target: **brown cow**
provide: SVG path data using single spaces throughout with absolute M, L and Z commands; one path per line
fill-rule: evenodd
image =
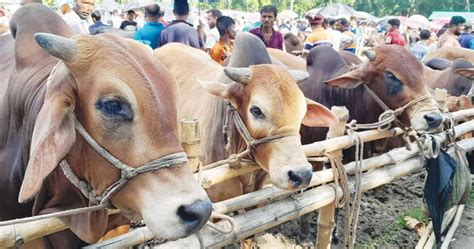
M 181 92 L 181 102 L 180 117 L 190 119 L 194 118 L 199 119 L 202 128 L 201 157 L 204 164 L 224 159 L 228 156 L 224 148 L 226 143 L 222 133 L 225 117 L 225 106 L 224 99 L 229 101 L 238 112 L 253 138 L 257 139 L 280 134 L 289 134 L 289 136 L 256 146 L 252 151 L 252 155 L 256 161 L 269 175 L 270 181 L 278 187 L 285 189 L 296 189 L 306 187 L 311 179 L 312 169 L 303 152 L 298 133 L 301 122 L 311 126 L 326 126 L 337 122 L 336 117 L 326 108 L 312 101 L 307 101 L 295 83 L 301 76 L 308 77 L 303 73 L 293 73 L 293 77 L 279 66 L 259 64 L 270 64 L 270 59 L 262 42 L 254 36 L 247 34 L 238 34 L 229 67 L 225 68 L 209 59 L 204 52 L 178 44 L 171 44 L 155 50 L 155 56 L 171 70 L 177 79 Z M 208 192 L 213 202 L 237 196 L 259 188 L 263 181 L 264 171 L 259 171 L 240 178 L 235 178 L 214 186 Z M 229 153 L 238 153 L 245 150 L 246 145 L 232 124 L 232 144 Z M 196 83 L 198 79 L 203 80 L 200 85 Z
M 87 206 L 92 202 L 64 176 L 63 168 L 57 164 L 68 162 L 74 174 L 96 193 L 100 194 L 113 183 L 121 178 L 121 172 L 100 154 L 87 142 L 80 128 L 80 123 L 88 134 L 108 152 L 130 167 L 138 167 L 170 154 L 182 152 L 177 133 L 177 111 L 178 93 L 175 81 L 169 71 L 153 57 L 151 50 L 138 42 L 111 35 L 88 36 L 84 35 L 73 36 L 68 26 L 48 7 L 36 3 L 19 8 L 11 20 L 12 34 L 15 38 L 15 47 L 6 47 L 14 52 L 15 66 L 0 72 L 0 79 L 8 78 L 5 94 L 0 97 L 0 184 L 0 221 Z M 165 168 L 133 176 L 123 187 L 111 195 L 111 204 L 122 211 L 123 216 L 134 219 L 143 219 L 156 237 L 163 239 L 178 239 L 196 231 L 207 221 L 211 212 L 211 204 L 205 193 L 196 182 L 182 156 Z M 95 242 L 111 227 L 124 223 L 123 219 L 108 217 L 106 209 L 85 214 L 74 215 L 62 219 L 70 229 L 44 237 L 42 245 L 47 248 L 77 248 L 82 245 Z M 50 72 L 56 64 L 55 73 Z
M 440 88 L 445 88 L 450 95 L 457 96 L 466 95 L 470 93 L 472 88 L 472 81 L 474 78 L 474 67 L 470 62 L 464 59 L 457 59 L 453 62 L 440 58 L 434 58 L 426 62 L 425 61 L 424 76 L 427 84 L 431 89 Z
M 452 61 L 462 58 L 474 64 L 474 51 L 473 51 L 469 49 L 458 47 L 442 47 L 428 54 L 423 58 L 422 62 L 424 63 L 434 58 L 443 58 Z

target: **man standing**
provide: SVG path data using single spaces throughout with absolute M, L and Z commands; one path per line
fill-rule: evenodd
M 471 27 L 470 25 L 466 25 L 464 29 L 464 32 L 459 36 L 458 40 L 461 46 L 461 47 L 469 49 L 474 50 L 474 37 L 471 33 Z
M 399 31 L 400 24 L 400 20 L 399 20 L 395 18 L 394 19 L 390 19 L 388 22 L 387 28 L 388 32 L 385 36 L 385 43 L 388 44 L 393 44 L 403 46 L 405 46 L 405 40 L 403 36 Z
M 318 14 L 319 15 L 311 16 L 307 16 L 308 21 L 309 21 L 312 31 L 312 32 L 306 39 L 304 43 L 304 54 L 309 53 L 309 51 L 313 48 L 317 46 L 326 46 L 333 47 L 329 33 L 324 29 L 323 25 L 324 21 L 324 17 L 323 16 Z
M 428 46 L 429 46 L 428 42 L 431 36 L 431 32 L 428 30 L 425 29 L 420 31 L 420 35 L 419 36 L 420 40 L 415 44 L 411 47 L 411 52 L 420 62 L 428 52 Z
M 135 21 L 134 20 L 136 16 L 136 14 L 133 10 L 129 10 L 127 13 L 127 20 L 125 20 L 121 23 L 120 28 L 120 29 L 130 31 L 135 31 L 137 26 L 137 22 Z
M 70 26 L 74 34 L 89 34 L 89 27 L 92 23 L 88 20 L 91 14 L 95 9 L 95 0 L 75 0 L 75 6 L 73 7 L 73 11 L 66 13 L 63 17 L 64 21 Z
M 350 31 L 350 25 L 346 18 L 341 18 L 337 20 L 335 24 L 336 29 L 342 33 L 342 35 L 340 49 L 346 51 L 350 52 L 355 54 L 356 50 L 356 38 L 354 34 Z
M 94 23 L 93 25 L 89 26 L 89 32 L 91 35 L 95 35 L 98 34 L 101 27 L 109 27 L 109 26 L 102 23 L 101 19 L 101 15 L 99 11 L 95 11 L 93 12 L 92 12 L 91 16 Z
M 194 26 L 186 21 L 188 17 L 189 13 L 189 6 L 186 0 L 175 0 L 174 5 L 173 13 L 175 16 L 175 20 L 170 23 L 161 33 L 161 45 L 173 42 L 177 42 L 185 44 L 200 49 L 199 40 L 197 31 L 192 27 Z
M 156 4 L 151 4 L 145 7 L 145 16 L 146 22 L 143 28 L 137 30 L 137 31 L 134 35 L 134 39 L 139 41 L 148 45 L 153 49 L 159 48 L 160 44 L 160 36 L 161 32 L 165 27 L 163 24 L 159 22 L 160 14 L 160 7 Z
M 441 36 L 440 37 L 438 43 L 438 48 L 449 46 L 454 47 L 461 47 L 457 39 L 457 36 L 459 36 L 464 28 L 464 25 L 466 21 L 462 16 L 453 16 L 450 21 L 449 23 L 448 30 Z
M 220 38 L 219 40 L 213 47 L 210 51 L 211 58 L 220 64 L 223 64 L 224 60 L 231 54 L 232 48 L 232 41 L 236 36 L 235 25 L 235 21 L 231 18 L 227 16 L 222 16 L 217 19 L 216 25 L 219 32 Z
M 207 19 L 208 25 L 210 29 L 206 36 L 205 49 L 209 50 L 214 47 L 214 45 L 218 42 L 220 35 L 219 37 L 219 32 L 216 26 L 217 19 L 222 16 L 222 14 L 220 10 L 216 9 L 212 9 L 207 12 Z
M 276 7 L 269 5 L 262 7 L 260 12 L 261 16 L 260 20 L 262 25 L 260 27 L 250 30 L 250 32 L 260 38 L 268 48 L 273 48 L 283 50 L 283 37 L 281 33 L 277 31 L 273 28 L 277 15 L 277 11 Z

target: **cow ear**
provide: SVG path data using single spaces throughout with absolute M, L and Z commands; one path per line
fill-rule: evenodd
M 204 89 L 205 89 L 211 94 L 220 97 L 224 98 L 228 98 L 229 96 L 229 89 L 231 85 L 213 81 L 206 81 L 198 80 L 198 81 Z
M 366 80 L 364 80 L 365 76 L 365 75 L 362 70 L 356 69 L 358 70 L 351 71 L 344 74 L 335 78 L 329 80 L 324 83 L 330 86 L 342 88 L 354 88 L 358 86 Z
M 55 75 L 54 79 L 48 84 L 45 97 L 44 103 L 38 114 L 34 127 L 31 143 L 30 156 L 20 191 L 19 198 L 20 203 L 26 202 L 34 198 L 42 186 L 43 182 L 47 177 L 57 166 L 62 159 L 66 156 L 75 140 L 76 135 L 75 133 L 73 113 L 75 101 L 75 82 L 69 73 L 64 67 L 64 70 L 57 70 L 55 74 L 65 74 L 65 70 L 68 75 Z M 59 73 L 57 71 L 64 71 Z
M 461 69 L 456 69 L 455 72 L 456 73 L 460 75 L 469 79 L 474 80 L 474 68 L 459 68 Z
M 316 127 L 330 127 L 338 124 L 339 122 L 338 118 L 329 109 L 322 105 L 309 99 L 306 99 L 307 107 L 307 111 L 302 123 L 307 126 Z

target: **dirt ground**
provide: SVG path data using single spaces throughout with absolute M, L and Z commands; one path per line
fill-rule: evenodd
M 369 191 L 363 195 L 355 248 L 414 248 L 419 239 L 419 235 L 402 224 L 405 216 L 422 216 L 421 208 L 424 173 L 418 173 L 398 180 L 392 183 Z M 282 248 L 299 249 L 314 248 L 316 230 L 317 212 L 313 212 L 297 220 L 285 223 L 264 233 L 257 234 L 254 240 L 253 248 L 266 249 Z M 465 208 L 461 223 L 449 247 L 457 249 L 473 248 L 474 242 L 474 193 Z M 343 248 L 340 243 L 334 245 L 333 248 Z M 226 248 L 239 248 L 238 243 Z M 419 220 L 423 217 L 415 217 Z

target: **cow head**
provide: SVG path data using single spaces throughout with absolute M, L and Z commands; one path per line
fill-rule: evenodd
M 254 158 L 263 169 L 269 173 L 270 179 L 277 187 L 285 189 L 305 188 L 310 182 L 312 175 L 312 168 L 304 154 L 298 133 L 302 123 L 309 126 L 328 126 L 337 124 L 338 120 L 327 108 L 306 98 L 298 87 L 296 81 L 304 80 L 308 77 L 307 73 L 300 71 L 286 71 L 282 67 L 273 65 L 256 65 L 249 68 L 225 68 L 224 72 L 234 83 L 227 84 L 216 82 L 200 82 L 210 93 L 226 99 L 236 108 L 253 138 L 258 139 L 281 134 L 294 134 L 289 136 L 256 146 L 253 152 Z
M 423 72 L 423 68 L 420 62 L 403 47 L 392 45 L 377 46 L 374 51 L 368 51 L 367 54 L 370 60 L 356 69 L 326 82 L 331 86 L 346 88 L 353 88 L 365 82 L 375 93 L 390 109 L 394 110 L 407 104 L 416 99 L 425 95 L 429 94 L 428 89 L 424 81 Z M 439 127 L 442 121 L 442 116 L 434 101 L 430 98 L 407 107 L 400 118 L 404 125 L 411 126 L 418 131 L 431 131 Z
M 18 201 L 23 202 L 33 198 L 41 188 L 44 180 L 54 173 L 54 177 L 65 178 L 58 165 L 63 158 L 67 160 L 78 177 L 91 185 L 95 192 L 100 193 L 120 178 L 120 171 L 114 167 L 85 142 L 84 138 L 75 132 L 74 119 L 78 120 L 85 128 L 96 142 L 121 161 L 133 167 L 138 167 L 167 155 L 182 151 L 178 138 L 177 123 L 177 87 L 175 81 L 170 74 L 152 55 L 152 51 L 139 43 L 108 34 L 93 36 L 79 35 L 69 39 L 49 34 L 35 34 L 37 43 L 48 52 L 62 61 L 47 86 L 44 104 L 40 111 L 35 124 L 32 141 L 30 158 Z M 114 194 L 111 199 L 112 204 L 121 210 L 123 215 L 135 219 L 143 219 L 155 236 L 162 239 L 176 239 L 197 231 L 208 219 L 211 212 L 211 204 L 203 189 L 196 182 L 188 166 L 183 163 L 171 167 L 141 174 L 133 178 L 119 191 Z M 86 231 L 95 226 L 102 220 L 94 220 L 85 227 L 80 225 L 76 218 L 74 224 L 67 224 L 81 239 L 90 242 L 96 242 L 104 231 L 97 227 L 94 234 Z
M 425 63 L 425 65 L 431 68 L 436 70 L 440 70 L 438 74 L 433 74 L 431 70 L 425 70 L 425 77 L 427 80 L 427 85 L 433 88 L 445 88 L 451 96 L 452 95 L 457 96 L 466 95 L 470 93 L 472 86 L 472 81 L 474 78 L 474 68 L 472 64 L 468 61 L 461 58 L 456 60 L 452 62 L 448 60 L 441 58 L 433 58 Z

